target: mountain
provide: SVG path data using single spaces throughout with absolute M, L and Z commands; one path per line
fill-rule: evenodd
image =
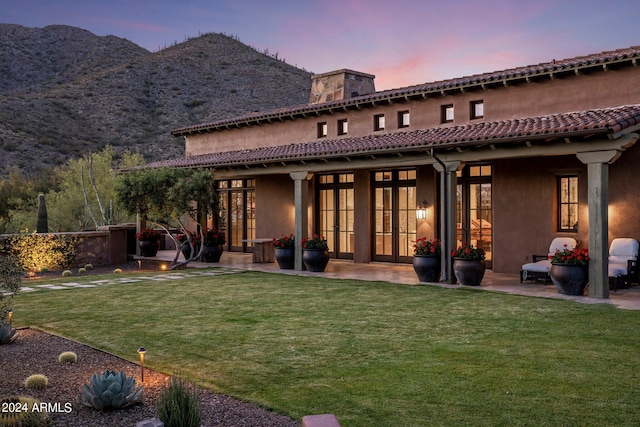
M 209 33 L 152 53 L 127 40 L 113 36 L 97 36 L 83 29 L 58 25 L 41 28 L 31 28 L 10 24 L 0 24 L 0 176 L 5 175 L 9 167 L 16 166 L 27 172 L 37 172 L 63 163 L 68 159 L 100 150 L 109 143 L 119 152 L 129 149 L 143 153 L 149 162 L 184 155 L 184 140 L 170 136 L 172 128 L 213 121 L 248 113 L 307 103 L 312 75 L 223 34 Z

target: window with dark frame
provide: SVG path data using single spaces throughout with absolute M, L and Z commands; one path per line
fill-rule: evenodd
M 471 119 L 479 119 L 484 118 L 484 104 L 483 100 L 478 100 L 476 101 L 472 101 L 470 105 L 470 115 Z
M 328 134 L 328 127 L 327 122 L 321 122 L 317 124 L 317 137 L 320 138 L 326 137 Z
M 346 119 L 340 119 L 342 120 L 338 120 L 338 135 L 346 135 L 348 132 L 348 120 Z
M 441 108 L 441 122 L 444 123 L 450 123 L 454 121 L 454 106 L 451 104 L 447 105 L 443 105 Z
M 558 176 L 558 231 L 569 232 L 577 232 L 578 222 L 578 213 L 579 209 L 578 196 L 578 178 L 576 175 Z
M 380 131 L 385 129 L 385 118 L 384 114 L 377 114 L 379 115 L 374 115 L 374 131 Z
M 408 127 L 410 124 L 410 115 L 409 111 L 402 111 L 398 112 L 398 127 L 401 128 Z

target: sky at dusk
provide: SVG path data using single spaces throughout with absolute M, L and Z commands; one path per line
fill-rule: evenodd
M 638 0 L 540 0 L 534 1 L 508 0 L 267 0 L 0 0 L 0 22 L 33 27 L 61 24 L 79 27 L 101 36 L 113 35 L 127 39 L 153 52 L 204 33 L 216 32 L 231 35 L 262 52 L 266 50 L 291 64 L 317 74 L 347 68 L 375 75 L 376 91 L 500 70 L 640 45 L 640 10 Z

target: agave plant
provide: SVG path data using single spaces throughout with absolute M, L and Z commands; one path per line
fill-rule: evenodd
M 142 385 L 136 389 L 134 376 L 127 377 L 123 371 L 116 373 L 107 369 L 102 375 L 98 373 L 93 374 L 89 384 L 84 384 L 80 400 L 83 405 L 100 410 L 117 409 L 126 407 L 134 403 L 142 391 Z
M 8 324 L 0 324 L 0 345 L 12 343 L 17 337 L 18 335 L 18 330 L 12 327 Z

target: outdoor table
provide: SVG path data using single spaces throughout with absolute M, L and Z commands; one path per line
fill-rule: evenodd
M 271 238 L 259 238 L 257 239 L 250 239 L 242 240 L 243 242 L 252 243 L 253 245 L 253 263 L 271 263 L 275 261 L 275 253 L 274 248 L 271 243 L 273 239 Z

